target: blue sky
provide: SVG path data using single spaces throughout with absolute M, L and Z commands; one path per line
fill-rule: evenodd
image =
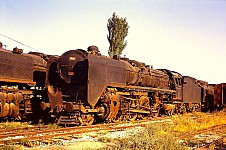
M 32 47 L 41 52 L 48 54 L 55 54 L 60 55 L 68 50 L 79 48 L 86 49 L 90 45 L 97 45 L 103 55 L 107 55 L 109 44 L 107 40 L 107 22 L 114 12 L 121 17 L 126 17 L 130 27 L 127 38 L 128 44 L 122 55 L 126 55 L 128 57 L 154 66 L 154 68 L 165 68 L 179 72 L 184 75 L 190 76 L 213 83 L 217 83 L 226 82 L 226 40 L 226 1 L 222 0 L 125 0 L 50 0 L 9 0 L 1 0 L 0 9 L 0 33 Z M 16 46 L 24 49 L 25 53 L 34 50 L 6 38 L 0 35 L 0 41 L 8 46 L 7 49 L 11 49 Z

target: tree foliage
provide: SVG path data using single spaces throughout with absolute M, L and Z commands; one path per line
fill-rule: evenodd
M 129 28 L 128 24 L 126 20 L 126 18 L 124 18 L 117 16 L 115 12 L 114 12 L 112 17 L 108 19 L 108 25 L 107 23 L 108 33 L 107 38 L 110 44 L 108 53 L 110 57 L 113 57 L 115 55 L 120 56 L 127 45 L 127 41 L 124 41 L 126 36 L 127 36 L 128 32 L 128 28 Z

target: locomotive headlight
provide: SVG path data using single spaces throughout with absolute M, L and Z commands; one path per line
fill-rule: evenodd
M 69 71 L 68 74 L 70 76 L 72 76 L 76 74 L 72 71 Z
M 69 57 L 69 60 L 71 60 L 75 61 L 76 59 L 76 57 Z

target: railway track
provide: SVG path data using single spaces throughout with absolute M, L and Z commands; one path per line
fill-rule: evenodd
M 95 136 L 94 138 L 102 133 L 121 131 L 132 128 L 139 127 L 143 127 L 150 123 L 161 122 L 163 123 L 171 121 L 170 117 L 158 117 L 145 120 L 137 120 L 132 122 L 116 123 L 104 124 L 100 124 L 88 126 L 79 126 L 63 128 L 51 129 L 50 125 L 31 126 L 22 128 L 12 129 L 0 129 L 0 145 L 9 144 L 19 144 L 31 147 L 45 144 L 46 145 L 54 145 L 58 144 L 63 145 L 62 141 L 66 141 L 75 140 L 81 138 L 84 133 L 91 133 L 87 135 Z M 183 140 L 194 138 L 198 136 L 204 136 L 210 134 L 224 134 L 226 130 L 226 124 L 218 125 L 208 128 L 184 134 L 178 136 L 178 139 Z M 215 146 L 219 145 L 219 140 L 223 141 L 223 138 L 219 138 L 208 143 L 203 143 L 202 145 L 196 146 L 197 150 L 202 150 L 210 147 L 214 145 Z
M 155 119 L 139 120 L 128 123 L 122 123 L 100 124 L 88 126 L 81 126 L 62 128 L 54 129 L 50 129 L 49 126 L 45 125 L 41 126 L 37 126 L 22 128 L 16 129 L 0 130 L 0 144 L 2 145 L 7 144 L 18 143 L 30 146 L 29 143 L 40 143 L 44 142 L 50 144 L 59 141 L 59 139 L 70 139 L 75 138 L 79 135 L 85 133 L 93 132 L 108 131 L 117 131 L 138 127 L 142 127 L 146 126 L 147 123 L 154 122 L 160 122 L 164 120 L 162 119 L 164 118 L 153 118 Z M 167 122 L 167 118 L 163 119 L 166 120 Z

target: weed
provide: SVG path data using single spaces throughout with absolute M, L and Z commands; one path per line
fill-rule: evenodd
M 60 127 L 55 123 L 51 124 L 48 124 L 48 128 L 51 129 L 58 129 Z
M 6 121 L 8 122 L 0 123 L 0 128 L 3 129 L 10 129 L 19 128 L 28 127 L 28 124 L 27 123 L 15 122 L 10 122 Z
M 16 145 L 2 145 L 4 146 L 0 146 L 0 150 L 21 150 L 24 149 L 20 146 Z

